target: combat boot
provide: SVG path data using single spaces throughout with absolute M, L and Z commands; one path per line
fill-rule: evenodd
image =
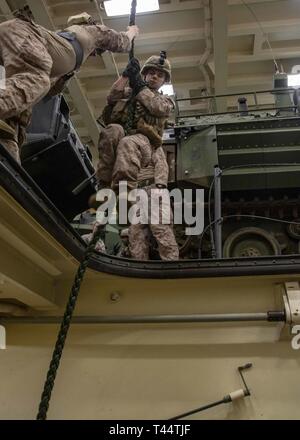
M 4 121 L 2 120 L 0 120 L 0 137 L 4 138 L 5 139 L 15 139 L 15 137 L 16 133 L 14 129 Z

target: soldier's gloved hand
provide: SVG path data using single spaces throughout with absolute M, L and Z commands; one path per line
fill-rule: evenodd
M 133 96 L 134 95 L 136 95 L 143 89 L 147 86 L 147 84 L 143 79 L 140 73 L 139 73 L 134 77 L 130 77 L 129 80 L 129 84 L 132 89 Z
M 122 74 L 123 77 L 127 77 L 130 78 L 134 77 L 139 73 L 141 69 L 139 61 L 134 56 L 129 62 L 124 71 Z

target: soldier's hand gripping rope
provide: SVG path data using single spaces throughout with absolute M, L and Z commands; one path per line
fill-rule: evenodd
M 134 56 L 129 62 L 122 75 L 124 77 L 128 77 L 129 81 L 129 85 L 132 90 L 133 97 L 134 96 L 136 96 L 143 88 L 147 86 L 147 84 L 143 79 L 140 72 L 141 70 L 140 64 L 138 60 Z
M 134 58 L 131 58 L 122 74 L 123 77 L 131 78 L 139 74 L 141 69 L 139 61 L 137 58 L 133 57 Z

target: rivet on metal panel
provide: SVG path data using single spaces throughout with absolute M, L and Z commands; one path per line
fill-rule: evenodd
M 110 294 L 110 298 L 111 302 L 116 302 L 120 301 L 121 297 L 121 296 L 120 292 L 114 291 L 116 292 L 113 292 Z

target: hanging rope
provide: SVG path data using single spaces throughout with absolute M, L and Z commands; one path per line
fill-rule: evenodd
M 136 102 L 133 98 L 129 101 L 127 109 L 127 120 L 125 125 L 124 128 L 126 135 L 132 129 L 133 125 L 136 107 Z M 136 18 L 136 14 L 137 0 L 132 0 L 131 7 L 130 17 L 129 22 L 129 26 L 135 25 Z M 131 49 L 129 55 L 129 60 L 131 60 L 134 56 L 134 38 L 132 41 Z
M 136 17 L 137 0 L 132 0 L 131 7 L 130 18 L 129 22 L 129 26 L 135 25 Z M 131 49 L 129 55 L 129 60 L 133 58 L 134 56 L 134 38 L 132 41 Z
M 91 241 L 86 250 L 82 261 L 77 271 L 63 318 L 56 342 L 43 390 L 37 416 L 37 420 L 46 420 L 52 392 L 57 372 L 65 343 L 80 289 L 88 264 L 89 260 L 93 253 L 96 244 L 101 234 L 102 227 L 98 226 L 94 233 Z M 132 0 L 129 25 L 135 25 L 135 21 L 137 0 Z M 134 55 L 134 41 L 133 39 L 129 59 L 135 56 Z M 133 111 L 132 120 L 134 115 L 134 107 Z
M 58 335 L 55 347 L 54 349 L 42 395 L 37 416 L 37 420 L 46 420 L 52 391 L 53 389 L 56 376 L 63 350 L 69 328 L 82 282 L 89 260 L 93 253 L 95 245 L 100 237 L 101 231 L 101 225 L 95 231 L 92 239 L 85 251 L 83 259 L 77 271 L 73 286 L 72 286 L 69 298 Z

